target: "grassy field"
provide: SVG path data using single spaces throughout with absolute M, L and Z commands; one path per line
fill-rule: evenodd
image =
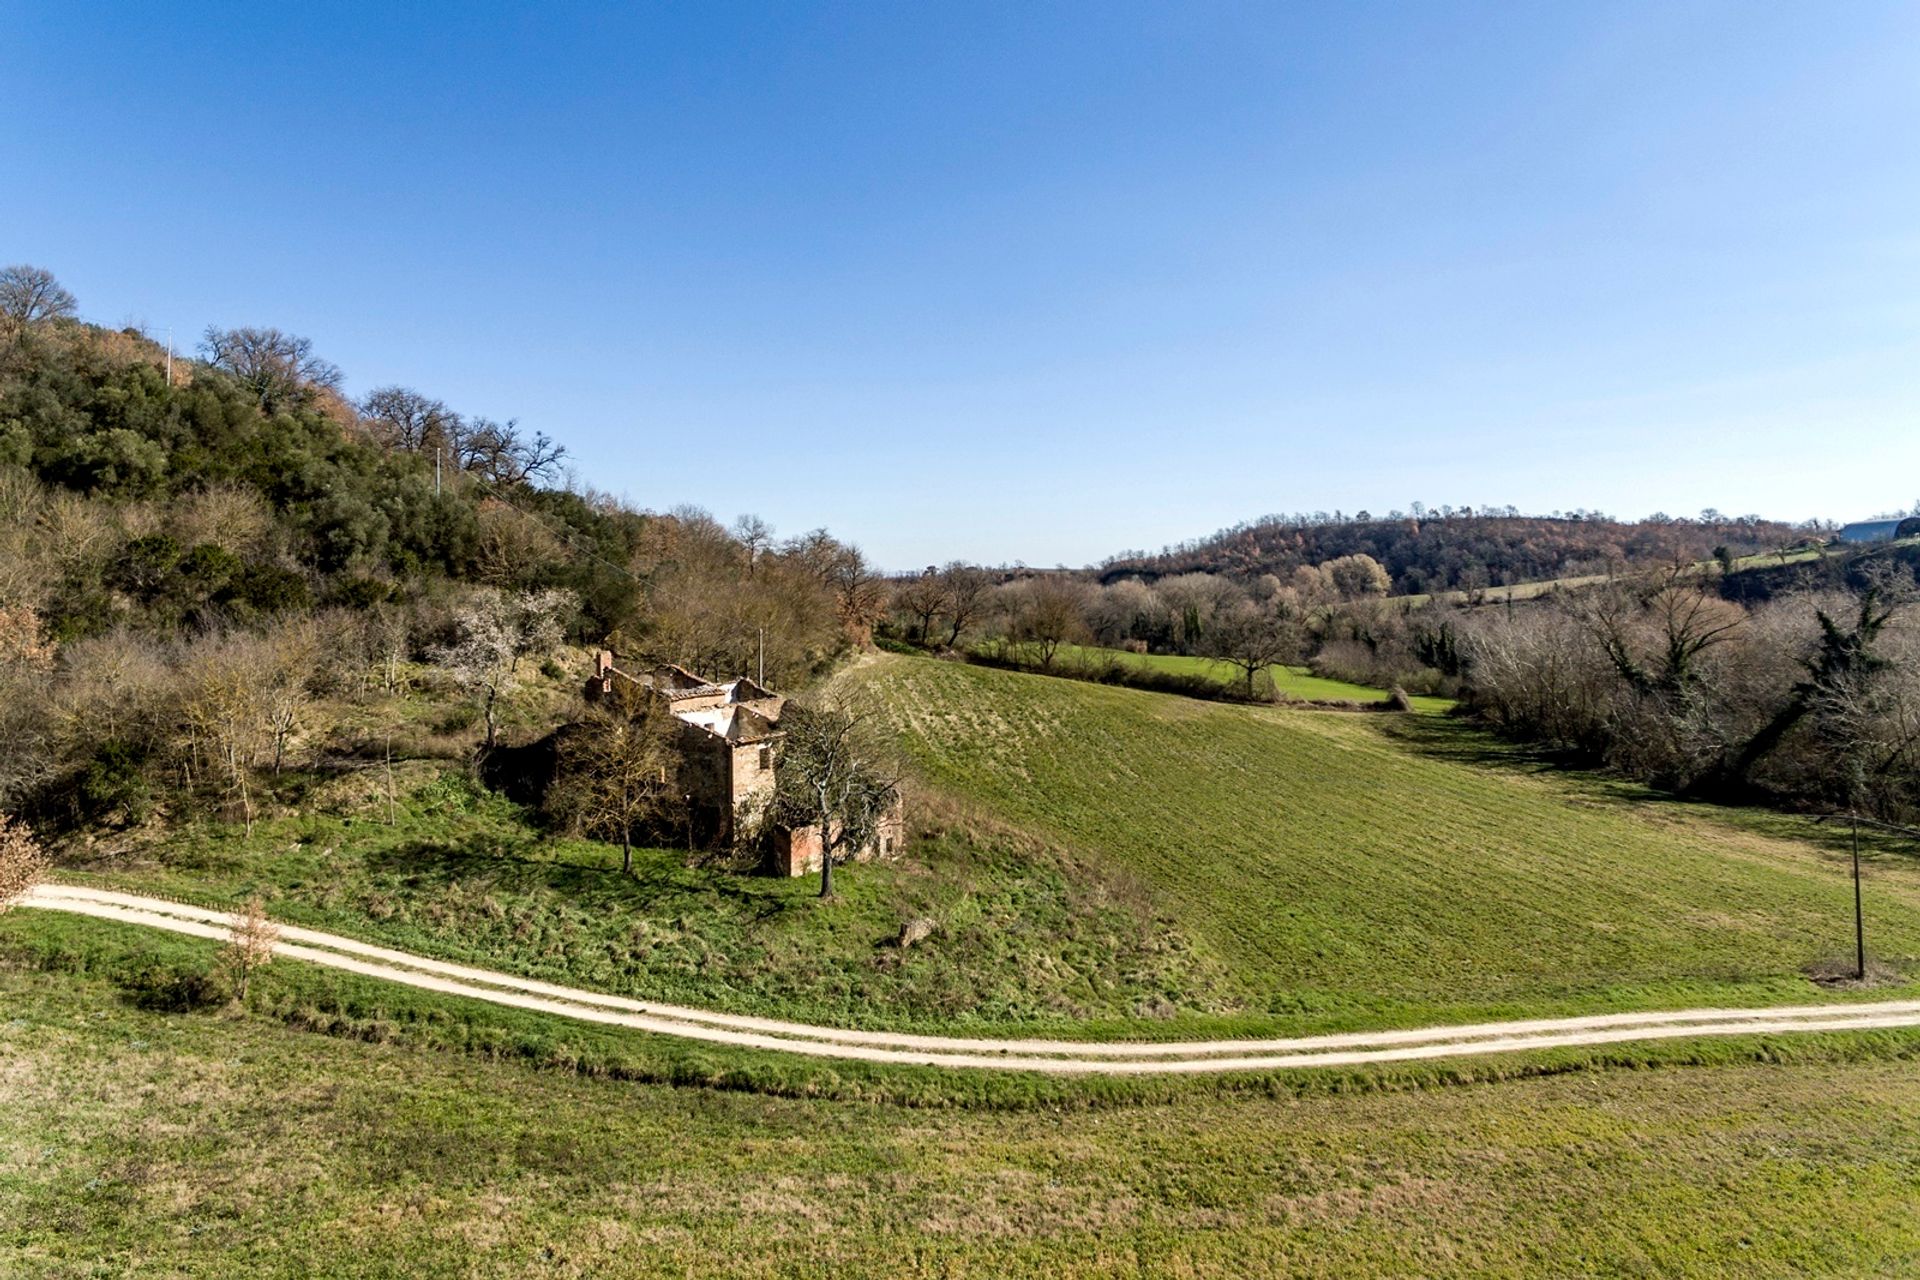
M 163 1015 L 135 1008 L 97 981 L 0 967 L 0 1273 L 28 1280 L 106 1276 L 409 1277 L 732 1275 L 969 1276 L 1547 1275 L 1680 1276 L 1908 1273 L 1920 1264 L 1920 1080 L 1911 1058 L 1552 1077 L 1481 1088 L 1301 1100 L 1191 1097 L 1165 1105 L 1049 1115 L 917 1110 L 582 1079 L 393 1045 L 327 1039 L 226 1012 Z
M 1164 1008 L 1219 1011 L 1238 1004 L 1221 972 L 1114 879 L 1018 832 L 922 801 L 915 810 L 924 833 L 903 861 L 847 869 L 830 904 L 817 900 L 817 878 L 775 879 L 690 863 L 686 849 L 636 849 L 634 876 L 621 874 L 617 847 L 542 833 L 521 809 L 454 772 L 428 771 L 387 821 L 383 803 L 317 803 L 259 824 L 250 838 L 236 825 L 201 822 L 71 854 L 58 873 L 64 880 L 154 893 L 223 908 L 259 891 L 275 916 L 427 954 L 611 992 L 844 1025 L 987 1028 L 1136 1021 Z M 906 919 L 934 918 L 935 935 L 904 953 L 889 945 Z
M 1805 968 L 1851 946 L 1851 899 L 1842 848 L 1799 837 L 1805 825 L 1670 802 L 1627 788 L 1535 768 L 1469 727 L 1430 717 L 1347 716 L 1218 704 L 925 659 L 884 657 L 853 677 L 889 712 L 928 779 L 1134 880 L 1142 897 L 1242 982 L 1246 1007 L 1294 1028 L 1717 1002 L 1749 1003 L 1819 997 Z M 1920 865 L 1889 850 L 1872 858 L 1867 917 L 1876 955 L 1910 976 L 1920 954 Z
M 771 880 L 688 863 L 685 850 L 643 850 L 629 879 L 607 845 L 543 835 L 518 809 L 454 774 L 426 768 L 388 825 L 384 804 L 316 789 L 298 811 L 261 823 L 250 839 L 233 826 L 204 822 L 69 854 L 62 877 L 224 906 L 261 891 L 274 915 L 428 954 L 613 992 L 853 1026 L 1166 1037 L 1293 1032 L 1714 1003 L 1754 1004 L 1827 998 L 1806 970 L 1850 951 L 1851 900 L 1842 848 L 1810 839 L 1802 822 L 1668 802 L 1627 788 L 1534 766 L 1466 725 L 1439 717 L 1361 716 L 1230 705 L 924 659 L 885 656 L 848 675 L 888 705 L 931 793 L 914 802 L 925 831 L 900 863 L 849 868 L 834 903 L 818 902 L 813 880 Z M 1872 854 L 1867 900 L 1872 951 L 1910 990 L 1920 969 L 1920 862 L 1894 849 Z M 904 919 L 931 916 L 936 933 L 907 952 L 889 945 Z
M 1236 688 L 1244 685 L 1244 673 L 1226 662 L 1201 656 L 1170 654 L 1143 654 L 1092 646 L 1062 645 L 1055 661 L 1064 666 L 1087 666 L 1116 661 L 1149 670 L 1184 676 L 1196 676 Z M 1365 704 L 1384 703 L 1390 699 L 1390 691 L 1314 675 L 1307 667 L 1275 664 L 1262 673 L 1281 697 L 1310 702 L 1353 702 Z M 1442 713 L 1455 706 L 1452 699 L 1416 695 L 1410 701 L 1418 712 Z M 1037 652 L 1029 660 L 1038 665 Z

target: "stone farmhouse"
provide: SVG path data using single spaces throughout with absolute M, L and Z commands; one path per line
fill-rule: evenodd
M 821 870 L 822 845 L 819 827 L 793 828 L 774 820 L 772 815 L 782 734 L 779 724 L 787 699 L 744 677 L 722 682 L 713 682 L 681 667 L 665 663 L 637 675 L 618 668 L 612 651 L 601 650 L 585 691 L 590 702 L 611 693 L 619 682 L 661 699 L 679 724 L 680 777 L 693 839 L 704 846 L 756 857 L 768 873 L 797 876 Z M 870 844 L 849 855 L 858 862 L 898 855 L 904 840 L 904 812 L 897 805 Z

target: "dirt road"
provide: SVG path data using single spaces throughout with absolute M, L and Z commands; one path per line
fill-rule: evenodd
M 1341 1066 L 1705 1036 L 1856 1030 L 1920 1026 L 1920 1000 L 1825 1004 L 1751 1009 L 1704 1008 L 1272 1039 L 1153 1042 L 1086 1042 L 1040 1039 L 980 1039 L 841 1029 L 630 999 L 439 961 L 287 924 L 281 927 L 278 955 L 451 995 L 687 1039 L 830 1058 L 954 1068 L 1092 1074 L 1194 1073 Z M 207 938 L 227 937 L 228 914 L 122 892 L 43 884 L 21 901 L 23 907 L 64 911 Z

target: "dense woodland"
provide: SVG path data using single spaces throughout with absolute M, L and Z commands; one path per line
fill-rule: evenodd
M 1243 578 L 1271 574 L 1285 579 L 1298 569 L 1353 555 L 1370 556 L 1386 570 L 1393 594 L 1419 594 L 1618 572 L 1624 569 L 1706 559 L 1723 547 L 1735 557 L 1773 550 L 1824 532 L 1746 516 L 1731 518 L 1709 509 L 1693 519 L 1657 515 L 1627 523 L 1593 511 L 1530 517 L 1512 509 L 1434 508 L 1415 503 L 1411 512 L 1378 517 L 1366 512 L 1272 516 L 1153 554 L 1128 551 L 1101 565 L 1103 581 L 1205 572 Z
M 340 394 L 341 374 L 302 339 L 270 328 L 210 329 L 194 358 L 168 352 L 137 331 L 111 331 L 79 322 L 75 300 L 46 272 L 17 266 L 0 273 L 0 804 L 53 828 L 94 821 L 130 822 L 166 808 L 209 806 L 246 819 L 286 775 L 359 767 L 401 753 L 469 757 L 518 712 L 542 733 L 565 709 L 532 707 L 527 686 L 569 687 L 550 659 L 562 641 L 615 644 L 638 660 L 678 661 L 706 671 L 743 672 L 762 661 L 770 683 L 800 686 L 865 637 L 883 602 L 882 585 L 858 551 L 820 530 L 783 541 L 751 517 L 728 529 L 703 512 L 648 513 L 563 481 L 564 451 L 542 433 L 463 412 L 410 388 L 382 387 L 354 403 Z

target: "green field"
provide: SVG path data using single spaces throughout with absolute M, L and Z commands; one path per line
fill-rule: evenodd
M 1113 878 L 1002 825 L 922 801 L 915 808 L 922 831 L 907 859 L 846 870 L 831 904 L 817 900 L 817 878 L 777 879 L 693 864 L 686 848 L 636 849 L 634 875 L 624 875 L 614 846 L 546 834 L 522 810 L 456 772 L 429 772 L 387 823 L 385 805 L 319 802 L 259 824 L 250 838 L 236 825 L 203 822 L 75 854 L 58 871 L 62 879 L 225 907 L 259 891 L 276 917 L 426 954 L 615 993 L 828 1023 L 927 1029 L 1054 1026 L 1068 1032 L 1090 1020 L 1127 1022 L 1169 1001 L 1188 1011 L 1234 1008 L 1227 982 L 1170 928 L 1123 895 Z M 915 916 L 937 920 L 937 934 L 906 953 L 885 945 Z
M 1733 1037 L 1189 1080 L 1072 1078 L 822 1061 L 708 1046 L 468 1001 L 284 960 L 261 974 L 245 1008 L 184 996 L 215 944 L 52 912 L 21 909 L 0 923 L 0 1274 L 11 1276 L 777 1276 L 1713 1275 L 1894 1274 L 1920 1267 L 1920 1030 Z M 71 850 L 60 876 L 225 904 L 259 889 L 278 915 L 436 955 L 617 991 L 851 1024 L 1166 1036 L 1325 1029 L 1644 1007 L 1840 999 L 1804 974 L 1850 945 L 1845 847 L 1796 819 L 1694 806 L 1538 765 L 1451 717 L 1352 715 L 1216 702 L 891 655 L 841 677 L 890 716 L 921 774 L 920 834 L 902 863 L 847 868 L 838 901 L 815 902 L 812 883 L 746 878 L 650 849 L 628 879 L 606 845 L 542 835 L 516 807 L 422 761 L 396 811 L 322 780 L 289 783 L 301 801 L 253 832 L 205 822 Z M 1869 847 L 1868 925 L 1876 959 L 1898 976 L 1866 995 L 1913 994 L 1920 965 L 1920 864 L 1900 849 Z M 885 945 L 902 916 L 938 919 L 935 936 L 904 954 Z
M 1754 1004 L 1827 998 L 1806 970 L 1850 951 L 1851 901 L 1842 847 L 1816 842 L 1803 821 L 1675 803 L 1626 787 L 1536 766 L 1466 724 L 1443 717 L 1351 715 L 1232 705 L 926 659 L 882 656 L 845 676 L 889 708 L 924 784 L 913 805 L 922 832 L 900 862 L 847 868 L 835 902 L 818 902 L 813 880 L 772 880 L 689 863 L 685 849 L 641 850 L 635 877 L 620 875 L 615 849 L 541 833 L 521 810 L 452 773 L 427 772 L 387 824 L 384 809 L 314 787 L 299 811 L 263 821 L 251 836 L 209 822 L 70 852 L 61 876 L 223 906 L 260 891 L 276 916 L 436 956 L 629 995 L 853 1026 L 1155 1038 L 1307 1031 L 1716 1003 Z M 1867 900 L 1872 951 L 1910 989 L 1920 963 L 1920 861 L 1891 848 L 1871 854 Z M 936 933 L 906 953 L 889 945 L 904 919 L 932 917 Z
M 941 1276 L 1560 1275 L 1678 1276 L 1771 1275 L 1909 1273 L 1920 1261 L 1920 1079 L 1912 1059 L 1557 1076 L 1481 1088 L 1290 1099 L 1189 1097 L 1173 1104 L 1048 1115 L 922 1110 L 586 1079 L 392 1045 L 329 1039 L 226 1013 L 157 1014 L 134 1008 L 99 981 L 0 967 L 0 1273 L 25 1280 L 99 1276 L 408 1277 L 735 1275 Z
M 1117 662 L 1147 670 L 1183 676 L 1195 676 L 1236 688 L 1244 687 L 1245 673 L 1228 663 L 1204 656 L 1169 654 L 1143 654 L 1092 646 L 1062 645 L 1054 661 L 1065 670 Z M 1261 673 L 1283 699 L 1312 702 L 1351 702 L 1365 704 L 1386 703 L 1391 697 L 1390 691 L 1314 675 L 1307 667 L 1275 664 Z M 1416 695 L 1409 700 L 1418 712 L 1444 713 L 1455 705 L 1453 699 Z M 1039 658 L 1035 652 L 1029 660 L 1038 666 Z
M 1621 786 L 1535 768 L 1471 728 L 1439 718 L 1354 716 L 1220 704 L 931 660 L 885 657 L 855 677 L 887 709 L 927 779 L 1132 879 L 1155 910 L 1239 979 L 1245 1005 L 1291 1027 L 1423 1022 L 1517 1013 L 1812 999 L 1822 994 L 1803 971 L 1851 946 L 1851 899 L 1842 848 L 1784 834 L 1807 826 L 1671 802 Z M 1879 958 L 1909 972 L 1920 955 L 1920 866 L 1890 851 L 1873 859 L 1867 923 Z

